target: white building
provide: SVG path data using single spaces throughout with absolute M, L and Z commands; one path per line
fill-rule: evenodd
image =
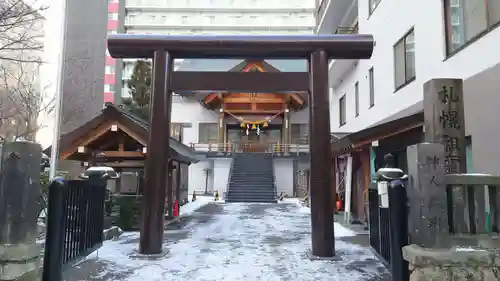
M 235 93 L 224 97 L 207 94 L 175 95 L 172 110 L 173 131 L 178 130 L 182 126 L 183 143 L 194 148 L 206 159 L 190 166 L 189 175 L 189 194 L 195 190 L 201 192 L 205 190 L 225 192 L 227 188 L 231 162 L 231 157 L 225 156 L 220 152 L 229 148 L 234 150 L 277 151 L 283 143 L 301 145 L 301 149 L 306 146 L 308 116 L 307 109 L 307 97 L 296 95 L 283 95 L 279 98 L 272 95 L 262 95 L 260 101 L 253 100 L 250 93 Z M 112 1 L 109 5 L 108 29 L 110 33 L 176 34 L 312 34 L 315 26 L 314 9 L 314 0 L 127 0 Z M 188 71 L 248 71 L 252 68 L 261 70 L 269 68 L 281 71 L 306 71 L 306 61 L 270 61 L 262 62 L 235 60 L 180 60 L 176 62 L 176 69 Z M 122 97 L 127 97 L 129 91 L 125 85 L 133 70 L 134 60 L 119 61 L 108 58 L 106 62 L 105 81 L 105 101 L 107 96 L 114 96 L 114 100 L 119 104 Z M 297 164 L 295 158 L 277 160 L 274 173 L 288 176 L 276 178 L 277 192 L 294 193 L 294 176 Z M 251 107 L 247 109 L 224 107 L 225 102 L 235 104 L 224 99 L 232 97 Z M 255 128 L 249 127 L 250 133 L 246 135 L 240 124 L 259 121 L 263 121 L 255 126 L 262 130 L 262 134 L 258 135 Z
M 108 20 L 108 33 L 168 34 L 285 34 L 312 33 L 315 25 L 314 18 L 314 0 L 277 0 L 273 1 L 259 0 L 118 0 L 112 0 L 108 8 L 109 15 Z M 134 60 L 126 60 L 123 65 L 110 60 L 106 62 L 105 91 L 105 100 L 111 101 L 109 97 L 113 96 L 115 101 L 128 96 L 125 80 L 130 77 L 133 67 Z
M 466 134 L 472 138 L 472 165 L 474 170 L 496 174 L 500 172 L 497 163 L 500 156 L 500 151 L 491 148 L 500 141 L 500 134 L 491 129 L 500 104 L 498 77 L 500 73 L 500 54 L 497 49 L 500 38 L 500 29 L 496 28 L 500 23 L 500 1 L 490 0 L 446 0 L 442 1 L 428 0 L 371 0 L 367 1 L 325 0 L 316 3 L 319 8 L 317 33 L 332 33 L 345 30 L 373 35 L 376 42 L 372 58 L 368 60 L 338 60 L 330 63 L 331 101 L 331 120 L 332 132 L 355 132 L 366 128 L 400 111 L 419 103 L 423 98 L 423 84 L 432 78 L 464 78 L 464 100 L 466 115 Z M 356 29 L 345 28 L 356 26 Z

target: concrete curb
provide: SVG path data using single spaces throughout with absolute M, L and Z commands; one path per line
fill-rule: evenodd
M 165 228 L 171 224 L 178 222 L 182 217 L 183 217 L 185 216 L 181 215 L 179 216 L 178 216 L 174 218 L 171 220 L 165 220 L 164 224 L 164 228 Z
M 120 228 L 116 226 L 111 226 L 113 227 L 103 230 L 103 240 L 110 240 L 119 237 L 123 232 Z

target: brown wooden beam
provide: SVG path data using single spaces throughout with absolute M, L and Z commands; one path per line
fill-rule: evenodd
M 141 158 L 146 156 L 141 152 L 143 151 L 102 151 L 101 154 L 103 157 L 118 158 Z
M 219 97 L 218 96 L 218 95 L 214 93 L 210 94 L 206 97 L 205 97 L 203 101 L 205 104 L 209 104 L 210 103 Z
M 228 104 L 235 103 L 255 103 L 264 104 L 271 103 L 276 104 L 285 103 L 284 99 L 283 98 L 275 97 L 276 96 L 270 97 L 265 97 L 264 94 L 263 97 L 259 97 L 259 99 L 253 100 L 251 100 L 247 97 L 240 97 L 242 96 L 236 97 L 229 97 L 224 100 L 224 103 Z
M 125 143 L 125 139 L 123 135 L 120 135 L 119 143 L 118 146 L 118 150 L 121 151 L 125 151 L 124 147 Z
M 181 183 L 181 168 L 182 164 L 176 162 L 177 168 L 175 171 L 176 177 L 176 184 L 175 191 L 176 195 L 175 197 L 177 201 L 178 215 L 180 215 L 180 203 L 181 205 L 180 197 L 181 191 L 180 193 Z
M 365 146 L 370 144 L 374 141 L 380 140 L 394 136 L 405 132 L 415 128 L 423 126 L 423 122 L 420 122 L 413 124 L 394 131 L 389 132 L 382 135 L 377 135 L 365 140 L 353 143 L 348 140 L 349 136 L 344 137 L 344 138 L 337 141 L 332 144 L 332 151 L 333 155 L 337 156 L 349 153 L 356 151 Z
M 81 146 L 85 146 L 92 142 L 109 131 L 111 128 L 112 124 L 114 124 L 114 121 L 108 121 L 106 122 L 101 124 L 96 128 L 83 136 L 74 141 L 70 147 L 66 150 L 65 151 L 61 151 L 60 155 L 60 159 L 63 160 L 67 159 L 69 157 L 76 152 L 78 147 Z
M 317 50 L 325 50 L 328 59 L 369 59 L 372 55 L 374 44 L 374 38 L 370 35 L 348 35 L 322 34 L 321 36 L 313 35 L 199 35 L 191 36 L 177 35 L 117 34 L 110 34 L 108 38 L 108 48 L 110 55 L 114 58 L 152 58 L 156 50 L 168 50 L 171 55 L 176 58 L 230 58 L 277 59 L 308 59 L 311 53 Z
M 167 209 L 166 218 L 168 220 L 172 220 L 173 218 L 173 210 L 172 206 L 173 198 L 173 175 L 174 165 L 172 161 L 168 161 L 168 167 L 165 173 L 167 184 L 168 182 L 166 193 L 166 205 Z
M 128 127 L 121 124 L 119 124 L 119 129 L 132 138 L 138 142 L 142 145 L 146 145 L 147 144 L 147 140 L 142 137 L 138 134 L 137 134 L 128 128 Z
M 126 161 L 121 161 L 117 162 L 111 161 L 99 161 L 97 158 L 96 164 L 104 166 L 108 166 L 113 168 L 117 167 L 126 168 L 143 168 L 145 162 L 141 160 L 139 161 L 134 160 Z
M 230 109 L 232 110 L 227 110 L 233 114 L 241 114 L 256 115 L 275 114 L 282 112 L 278 110 L 247 110 L 249 109 L 242 110 L 234 109 L 236 110 Z
M 177 71 L 172 74 L 172 81 L 171 87 L 173 92 L 212 91 L 233 91 L 248 92 L 271 93 L 308 92 L 309 88 L 309 74 L 306 72 L 205 72 Z
M 296 94 L 291 94 L 291 98 L 295 100 L 298 104 L 302 106 L 302 104 L 303 106 L 305 102 L 303 98 Z

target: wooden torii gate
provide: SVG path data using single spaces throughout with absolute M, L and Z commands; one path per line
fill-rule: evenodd
M 335 253 L 332 189 L 329 92 L 328 76 L 330 59 L 369 59 L 372 54 L 374 43 L 372 35 L 300 35 L 256 36 L 204 36 L 115 34 L 108 37 L 108 47 L 110 55 L 114 58 L 153 58 L 153 73 L 148 150 L 145 171 L 145 185 L 142 223 L 139 250 L 140 254 L 158 254 L 162 253 L 164 218 L 165 192 L 168 183 L 165 174 L 167 166 L 172 100 L 172 92 L 189 91 L 207 91 L 274 92 L 305 92 L 310 94 L 309 132 L 310 154 L 310 183 L 312 238 L 312 255 L 321 258 L 333 257 Z M 308 59 L 309 72 L 189 72 L 173 71 L 173 59 Z

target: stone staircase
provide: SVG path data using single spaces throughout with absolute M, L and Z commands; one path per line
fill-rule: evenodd
M 228 192 L 226 196 L 226 202 L 245 202 L 268 203 L 277 203 L 275 184 L 274 183 L 274 168 L 272 155 L 263 153 L 240 153 L 235 156 L 232 164 L 232 168 L 229 180 L 229 185 Z

